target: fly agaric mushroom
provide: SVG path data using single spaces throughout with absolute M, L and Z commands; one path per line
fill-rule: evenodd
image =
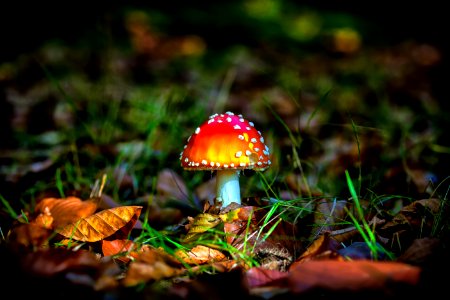
M 265 144 L 261 132 L 256 130 L 253 123 L 246 120 L 240 115 L 236 115 L 230 111 L 223 114 L 217 114 L 211 115 L 207 121 L 200 125 L 188 139 L 188 141 L 180 155 L 181 165 L 185 170 L 206 170 L 217 171 L 216 178 L 216 201 L 222 204 L 223 208 L 234 202 L 241 204 L 239 180 L 240 171 L 244 169 L 252 169 L 258 171 L 263 171 L 268 168 L 271 163 L 269 156 L 269 149 Z

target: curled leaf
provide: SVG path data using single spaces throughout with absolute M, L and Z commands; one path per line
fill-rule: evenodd
M 189 230 L 186 235 L 184 239 L 184 242 L 189 242 L 195 239 L 199 235 L 216 226 L 221 222 L 221 219 L 217 215 L 206 213 L 201 213 L 203 214 L 198 214 L 192 221 L 192 222 L 189 227 Z

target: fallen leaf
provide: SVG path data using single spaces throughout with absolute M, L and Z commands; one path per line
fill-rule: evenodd
M 245 275 L 248 287 L 252 288 L 260 286 L 263 286 L 267 284 L 272 284 L 275 280 L 279 280 L 287 278 L 289 272 L 283 272 L 276 270 L 269 270 L 264 268 L 258 267 L 253 267 L 246 271 Z
M 76 270 L 79 272 L 84 269 L 85 271 L 98 268 L 100 263 L 96 256 L 91 251 L 83 250 L 74 251 L 63 248 L 49 248 L 51 249 L 40 250 L 33 252 L 27 254 L 21 261 L 24 268 L 31 274 L 32 274 L 44 277 L 51 277 L 63 272 L 68 272 L 72 270 Z
M 328 251 L 336 252 L 340 247 L 338 242 L 331 238 L 329 232 L 325 232 L 325 233 L 321 235 L 315 240 L 311 244 L 293 264 L 299 263 L 303 263 L 303 262 L 311 260 L 325 252 Z
M 221 215 L 224 221 L 224 231 L 227 236 L 226 241 L 238 250 L 247 249 L 248 254 L 256 258 L 262 266 L 268 269 L 276 269 L 284 272 L 292 262 L 295 255 L 301 248 L 301 242 L 295 238 L 296 234 L 296 227 L 275 215 L 273 216 L 268 215 L 268 211 L 264 209 L 251 206 L 245 206 Z
M 158 175 L 156 189 L 159 194 L 169 199 L 175 199 L 179 201 L 188 203 L 188 190 L 183 180 L 180 175 L 179 175 L 174 171 L 170 169 L 163 169 Z
M 57 230 L 58 233 L 67 238 L 87 242 L 95 242 L 106 238 L 121 230 L 125 231 L 126 234 L 131 230 L 138 219 L 142 209 L 142 206 L 122 206 L 101 211 L 87 218 L 81 219 L 74 223 L 69 224 L 62 228 Z
M 218 250 L 205 246 L 201 245 L 197 245 L 188 251 L 182 250 L 184 249 L 179 249 L 175 251 L 174 255 L 188 264 L 202 264 L 210 262 L 215 262 L 224 260 L 227 257 L 223 253 Z
M 291 291 L 296 294 L 304 293 L 316 290 L 324 291 L 345 292 L 384 291 L 387 293 L 393 288 L 406 285 L 411 286 L 418 284 L 420 277 L 421 269 L 415 266 L 397 262 L 385 262 L 363 260 L 351 261 L 320 260 L 316 261 L 309 261 L 302 264 L 298 264 L 290 270 L 288 278 L 288 284 Z
M 97 209 L 97 205 L 94 201 L 90 200 L 86 200 L 84 201 L 79 198 L 72 196 L 64 198 L 46 198 L 42 200 L 37 204 L 35 208 L 35 212 L 39 214 L 51 215 L 53 219 L 52 228 L 58 228 L 77 221 L 81 219 L 92 215 Z
M 217 215 L 206 213 L 200 213 L 195 218 L 191 218 L 187 228 L 189 228 L 183 240 L 185 242 L 190 242 L 194 240 L 200 236 L 207 231 L 213 228 L 218 225 L 221 221 L 220 217 Z
M 119 256 L 118 255 L 117 259 L 125 263 L 128 263 L 131 259 L 130 255 L 135 245 L 132 240 L 124 239 L 118 239 L 116 240 L 110 241 L 106 240 L 102 240 L 102 252 L 104 256 L 112 256 L 120 254 L 124 254 Z
M 183 274 L 185 270 L 182 266 L 181 262 L 172 256 L 162 251 L 155 249 L 150 249 L 139 254 L 139 255 L 135 260 L 131 262 L 124 278 L 123 281 L 124 286 L 133 286 L 140 283 L 151 281 L 155 281 Z

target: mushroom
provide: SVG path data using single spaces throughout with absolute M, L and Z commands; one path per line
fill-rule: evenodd
M 256 130 L 253 123 L 244 119 L 242 115 L 236 115 L 230 111 L 223 114 L 214 114 L 210 116 L 208 120 L 201 124 L 189 138 L 180 155 L 181 166 L 187 170 L 206 170 L 217 171 L 216 176 L 216 201 L 225 207 L 234 202 L 241 204 L 239 180 L 240 171 L 244 169 L 252 169 L 258 171 L 263 171 L 269 167 L 271 163 L 269 156 L 269 149 L 265 144 L 261 132 Z

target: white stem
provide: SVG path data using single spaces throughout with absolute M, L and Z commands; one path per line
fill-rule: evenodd
M 240 170 L 218 170 L 216 177 L 216 200 L 222 203 L 222 207 L 225 207 L 234 202 L 241 204 L 240 191 L 239 180 L 239 176 Z

